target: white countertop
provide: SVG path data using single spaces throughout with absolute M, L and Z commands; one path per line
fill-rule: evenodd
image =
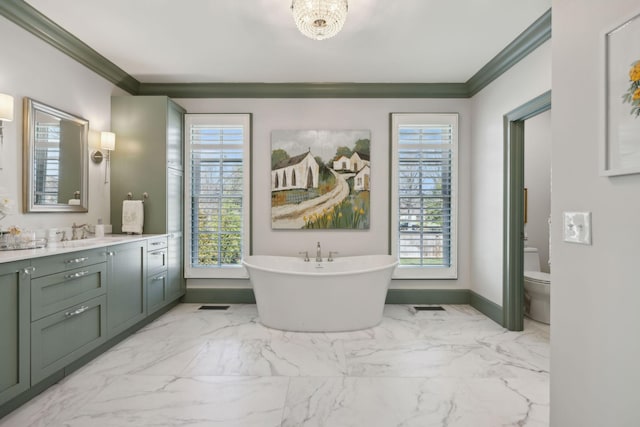
M 48 256 L 110 246 L 116 244 L 132 242 L 149 239 L 155 237 L 168 236 L 165 234 L 149 234 L 137 235 L 113 234 L 98 238 L 93 238 L 52 243 L 45 248 L 3 251 L 0 251 L 0 264 L 10 262 Z

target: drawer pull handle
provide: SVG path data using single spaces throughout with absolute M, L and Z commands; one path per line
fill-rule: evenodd
M 150 254 L 156 256 L 163 255 L 164 255 L 164 252 L 162 251 L 158 252 L 153 252 Z
M 82 271 L 72 274 L 66 275 L 65 278 L 68 279 L 73 279 L 81 277 L 86 275 L 89 274 L 89 271 Z
M 115 255 L 115 252 L 111 251 L 107 251 L 106 254 L 106 255 L 111 257 Z
M 69 318 L 80 314 L 84 312 L 90 308 L 87 306 L 81 306 L 81 307 L 73 311 L 65 312 L 65 317 Z
M 159 276 L 157 277 L 156 277 L 152 280 L 157 281 L 164 280 L 165 278 L 165 276 Z
M 86 261 L 90 258 L 86 257 L 79 257 L 81 258 L 70 259 L 65 261 L 66 264 L 70 264 L 79 263 Z
M 35 267 L 31 266 L 29 267 L 23 268 L 23 273 L 27 275 L 29 275 L 34 272 L 35 272 Z
M 162 245 L 165 243 L 163 242 L 152 242 L 151 245 L 153 246 Z

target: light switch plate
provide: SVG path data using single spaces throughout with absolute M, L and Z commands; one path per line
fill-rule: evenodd
M 591 212 L 563 212 L 563 239 L 565 242 L 569 242 L 587 245 L 591 245 Z

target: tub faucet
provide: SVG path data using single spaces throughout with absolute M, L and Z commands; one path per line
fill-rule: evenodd
M 318 262 L 322 262 L 321 247 L 319 240 L 317 243 L 317 250 L 316 257 L 315 261 Z

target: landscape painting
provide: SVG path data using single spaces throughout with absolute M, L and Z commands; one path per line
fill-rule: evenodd
M 271 137 L 271 209 L 273 229 L 369 229 L 370 218 L 371 165 L 370 160 L 370 130 L 273 130 Z

